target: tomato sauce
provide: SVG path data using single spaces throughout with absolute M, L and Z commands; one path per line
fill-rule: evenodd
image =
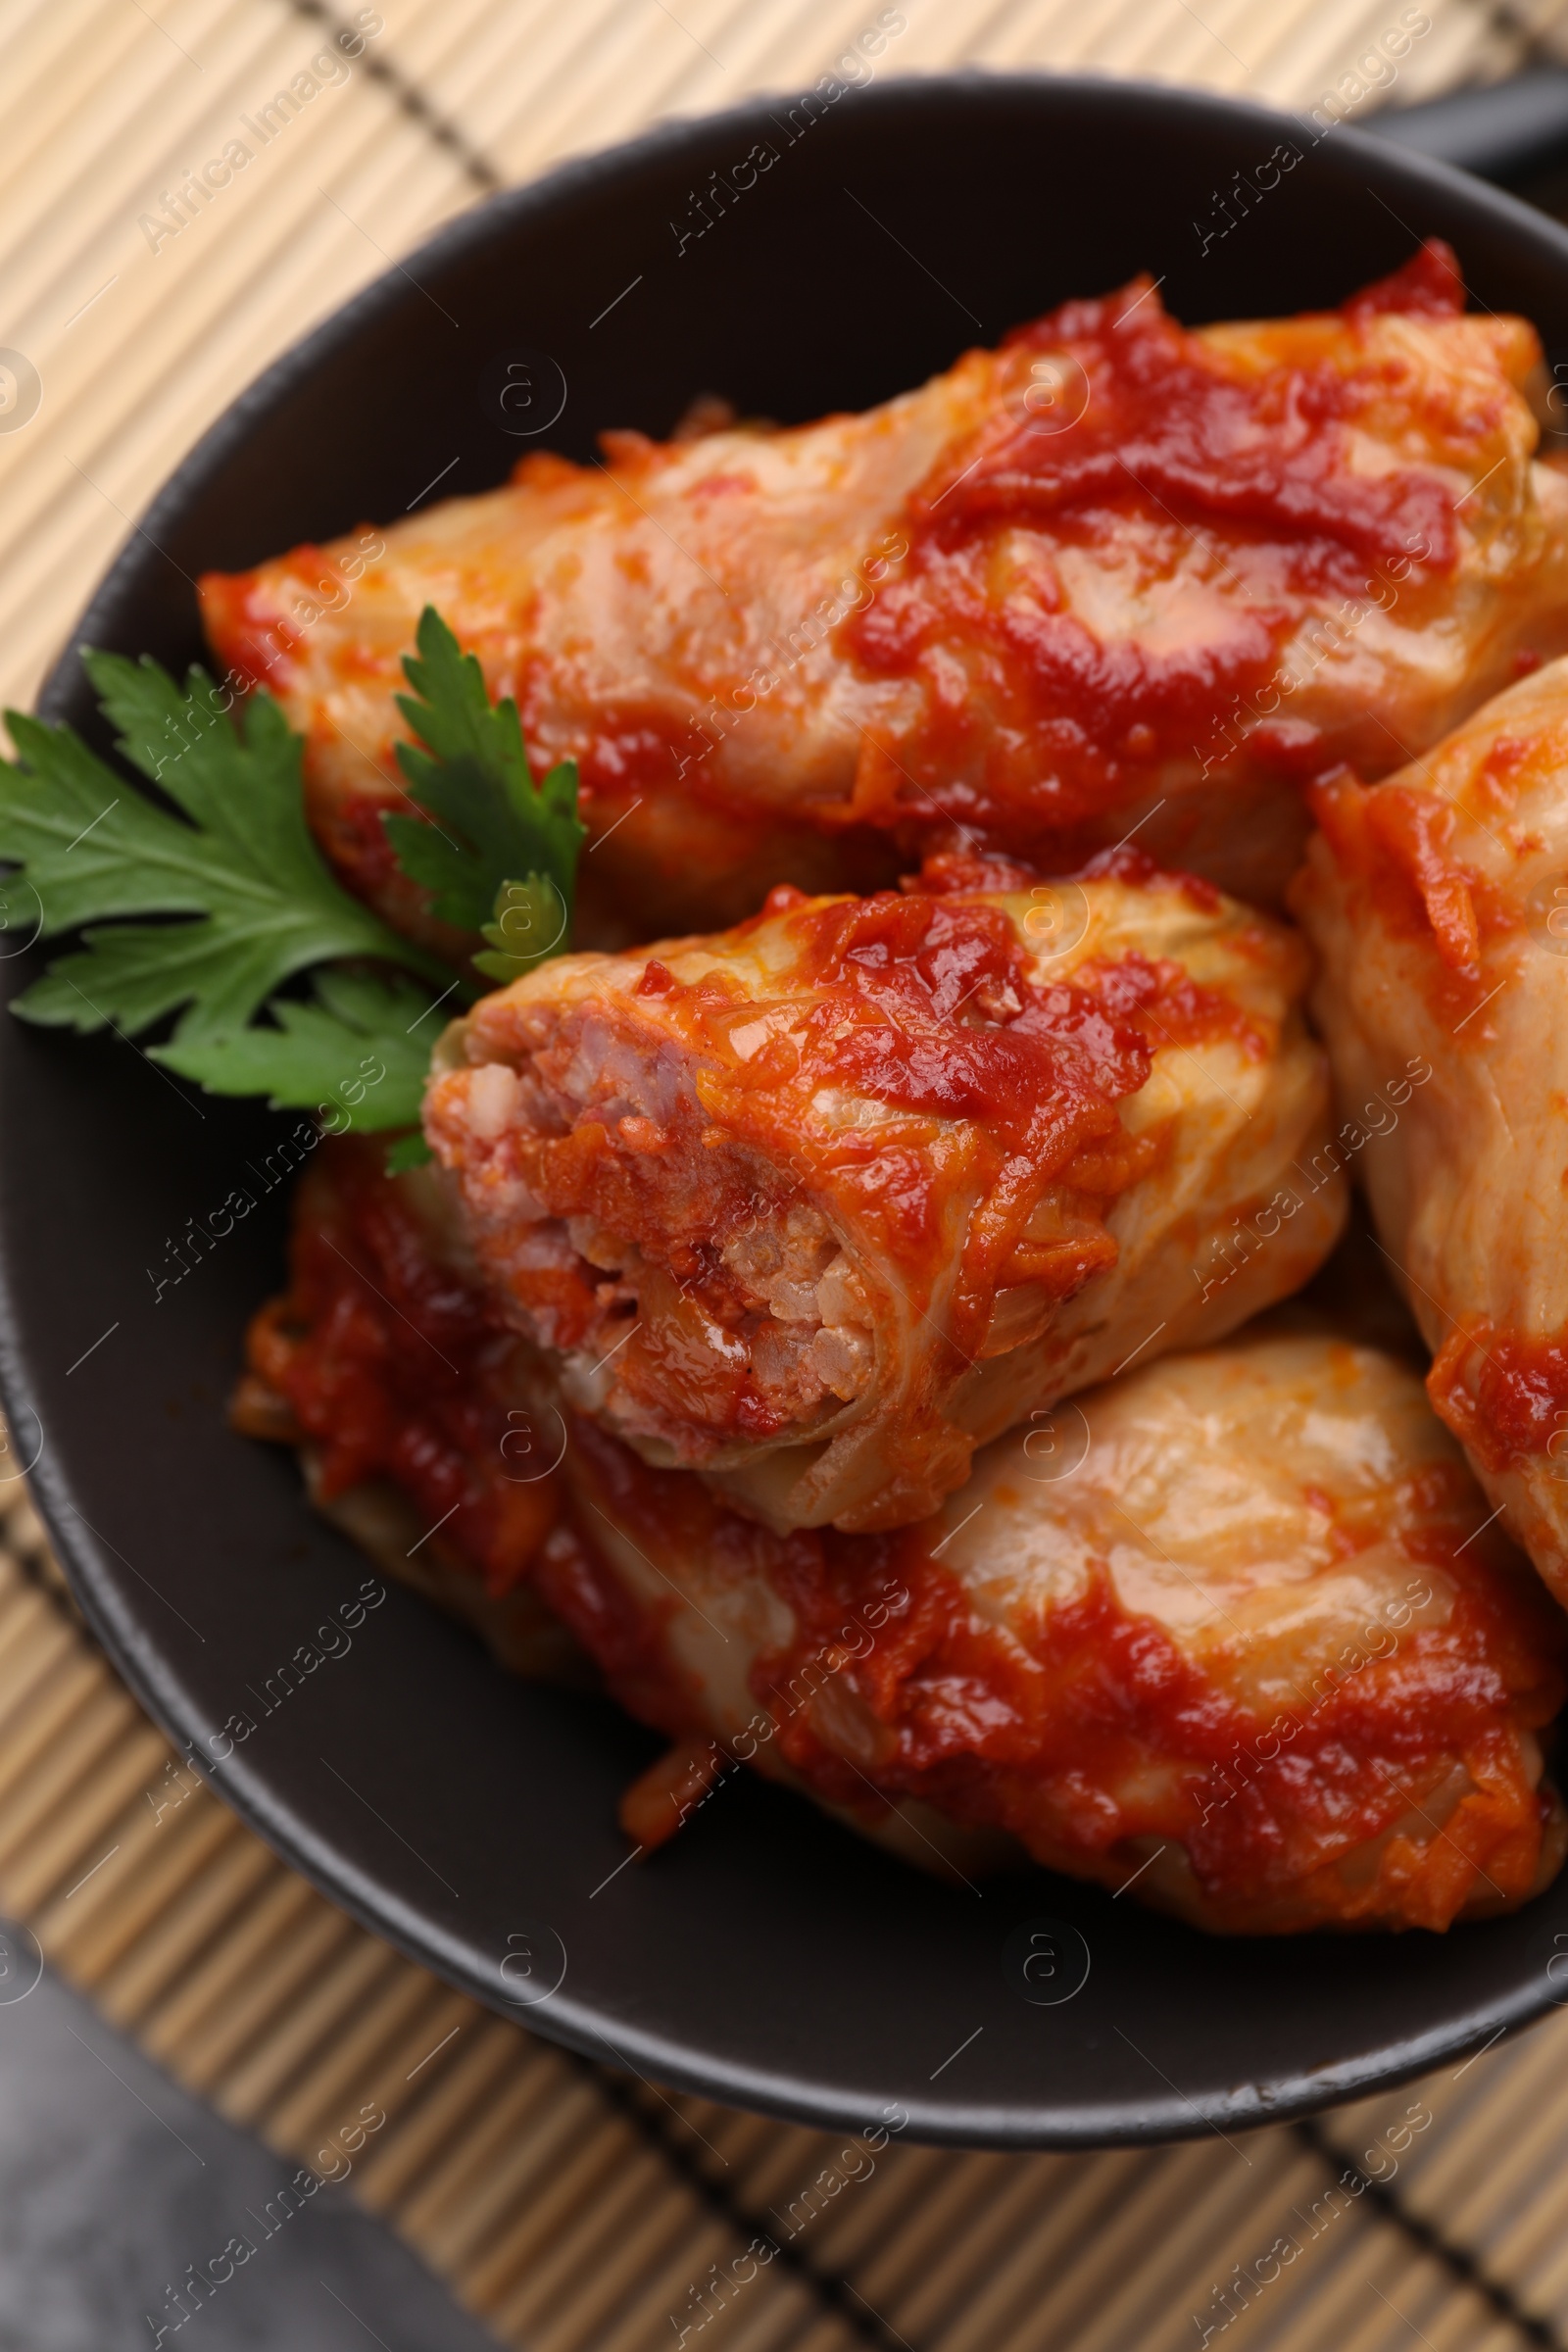
M 1436 1410 L 1462 1443 L 1474 1452 L 1489 1472 L 1500 1472 L 1517 1460 L 1551 1452 L 1554 1439 L 1564 1439 L 1557 1451 L 1568 1457 L 1568 1333 L 1549 1338 L 1525 1336 L 1485 1320 L 1469 1320 L 1449 1334 L 1435 1361 L 1426 1383 Z
M 903 779 L 934 794 L 945 814 L 983 825 L 1032 814 L 1037 832 L 1067 832 L 1212 735 L 1218 714 L 1254 696 L 1275 672 L 1288 635 L 1326 601 L 1367 596 L 1384 567 L 1439 580 L 1457 563 L 1456 492 L 1436 464 L 1397 466 L 1373 477 L 1351 466 L 1356 423 L 1395 395 L 1448 444 L 1478 446 L 1498 421 L 1489 402 L 1438 415 L 1411 363 L 1367 355 L 1348 368 L 1305 358 L 1250 374 L 1170 318 L 1144 277 L 1105 299 L 1073 302 L 1007 338 L 1002 353 L 1050 355 L 1036 365 L 1065 370 L 1075 396 L 1035 415 L 1025 378 L 970 440 L 949 452 L 899 519 L 910 554 L 870 604 L 842 622 L 836 642 L 863 674 L 923 684 L 924 715 L 899 738 L 897 763 L 867 760 L 864 794 L 903 805 Z M 1170 564 L 1207 549 L 1225 619 L 1165 646 L 1101 634 L 1070 609 L 1062 564 L 1085 555 L 1126 564 L 1139 544 L 1176 549 L 1153 562 Z M 1344 308 L 1352 327 L 1391 310 L 1437 318 L 1461 312 L 1464 300 L 1450 250 L 1435 240 L 1410 264 Z M 1273 744 L 1282 775 L 1314 764 L 1311 730 L 1292 729 Z
M 758 1668 L 760 1691 L 783 1686 L 821 1645 L 868 1571 L 863 1545 L 880 1540 L 912 1598 L 863 1663 L 845 1668 L 874 1715 L 896 1735 L 896 1748 L 870 1770 L 880 1792 L 925 1798 L 956 1817 L 1007 1828 L 1036 1850 L 1066 1849 L 1090 1860 L 1134 1838 L 1178 1838 L 1210 1896 L 1244 1895 L 1302 1875 L 1329 1855 L 1375 1837 L 1406 1809 L 1405 1791 L 1442 1777 L 1447 1758 L 1474 1755 L 1473 1777 L 1484 1778 L 1496 1726 L 1515 1690 L 1539 1687 L 1540 1721 L 1551 1710 L 1560 1682 L 1466 1593 L 1446 1628 L 1408 1632 L 1390 1659 L 1337 1679 L 1324 1703 L 1308 1691 L 1284 1717 L 1260 1718 L 1239 1704 L 1153 1622 L 1125 1611 L 1102 1569 L 1081 1595 L 1031 1625 L 1001 1629 L 972 1610 L 956 1577 L 926 1555 L 918 1530 L 898 1539 L 828 1538 L 806 1575 L 798 1556 L 775 1573 L 797 1610 L 802 1633 L 793 1652 Z M 822 1740 L 808 1711 L 793 1715 L 780 1733 L 781 1749 L 810 1786 L 839 1803 L 864 1802 L 864 1781 Z M 1541 1808 L 1512 1772 L 1500 1776 L 1490 1833 L 1517 1824 L 1528 1870 Z M 1149 1759 L 1175 1766 L 1175 1773 L 1142 1771 Z
M 792 925 L 801 944 L 795 976 L 814 997 L 784 1047 L 725 1072 L 710 1096 L 739 1133 L 766 1146 L 796 1126 L 810 1135 L 809 1104 L 819 1089 L 846 1088 L 907 1115 L 910 1120 L 812 1138 L 816 1178 L 925 1295 L 952 1249 L 946 1204 L 956 1187 L 976 1186 L 982 1201 L 962 1241 L 954 1337 L 960 1348 L 977 1345 L 996 1290 L 1034 1205 L 1054 1183 L 1069 1188 L 1109 1151 L 1121 1160 L 1118 1180 L 1094 1179 L 1089 1190 L 1113 1195 L 1142 1172 L 1114 1106 L 1144 1087 L 1160 1045 L 1225 1035 L 1244 1038 L 1250 1054 L 1268 1051 L 1231 1000 L 1196 985 L 1180 965 L 1133 953 L 1078 965 L 1067 980 L 1039 976 L 1008 913 L 981 903 L 890 894 L 800 911 Z M 1107 1259 L 1098 1234 L 1058 1260 L 1054 1295 L 1068 1297 Z M 926 1119 L 965 1122 L 950 1144 Z
M 721 1254 L 734 1234 L 784 1213 L 803 1186 L 923 1304 L 959 1251 L 953 1344 L 968 1353 L 983 1346 L 998 1286 L 1027 1278 L 1064 1298 L 1115 1257 L 1102 1219 L 1113 1197 L 1147 1171 L 1155 1139 L 1130 1139 L 1115 1106 L 1146 1084 L 1157 1051 L 1227 1037 L 1260 1059 L 1272 1044 L 1230 998 L 1197 984 L 1180 964 L 1133 952 L 1081 964 L 1064 980 L 1038 970 L 1009 913 L 984 902 L 917 892 L 813 904 L 786 885 L 734 937 L 783 922 L 794 960 L 763 995 L 722 969 L 683 982 L 657 956 L 648 960 L 631 1003 L 657 1007 L 658 1029 L 628 1036 L 626 1051 L 652 1058 L 671 1033 L 695 1064 L 695 1098 L 663 1124 L 582 1115 L 565 1135 L 519 1132 L 498 1145 L 551 1218 L 584 1218 L 643 1254 L 641 1325 L 615 1362 L 619 1380 L 669 1397 L 704 1428 L 765 1436 L 783 1423 L 748 1378 L 741 1345 L 727 1378 L 710 1333 L 716 1324 L 744 1338 L 747 1311 Z M 532 1312 L 549 1312 L 557 1346 L 579 1346 L 603 1311 L 603 1274 L 585 1266 L 579 1282 L 554 1263 L 512 1276 Z M 1077 1242 L 1033 1254 L 1023 1230 L 1051 1187 L 1085 1196 Z M 526 1052 L 505 1002 L 480 1014 L 480 1050 L 509 1058 Z M 849 1094 L 893 1114 L 864 1124 L 825 1114 L 820 1102 Z M 534 1053 L 542 1075 L 574 1050 L 565 1042 Z M 656 1287 L 661 1266 L 682 1287 L 679 1298 Z M 758 1020 L 773 1009 L 783 1015 L 759 1043 Z M 460 1158 L 466 1147 L 460 1132 L 442 1147 Z M 681 1342 L 682 1316 L 695 1320 L 689 1348 Z M 975 1204 L 956 1225 L 956 1202 Z
M 1001 1624 L 974 1608 L 956 1575 L 930 1551 L 931 1527 L 856 1537 L 825 1529 L 776 1537 L 722 1509 L 690 1475 L 651 1470 L 605 1434 L 578 1424 L 575 1487 L 603 1497 L 612 1519 L 653 1556 L 706 1558 L 725 1573 L 771 1584 L 795 1617 L 793 1641 L 757 1660 L 749 1678 L 774 1751 L 819 1798 L 869 1818 L 897 1798 L 918 1798 L 962 1821 L 1006 1829 L 1043 1857 L 1090 1866 L 1132 1839 L 1180 1840 L 1208 1895 L 1243 1901 L 1294 1882 L 1387 1829 L 1461 1757 L 1477 1787 L 1435 1858 L 1455 1905 L 1473 1891 L 1472 1859 L 1516 1893 L 1530 1883 L 1544 1814 L 1501 1723 L 1544 1723 L 1560 1701 L 1562 1642 L 1546 1607 L 1509 1611 L 1440 1537 L 1441 1565 L 1461 1587 L 1446 1625 L 1407 1628 L 1388 1655 L 1349 1654 L 1306 1684 L 1283 1715 L 1262 1716 L 1244 1705 L 1155 1622 L 1122 1607 L 1102 1567 L 1073 1600 Z M 701 1694 L 666 1679 L 640 1707 L 612 1671 L 615 1693 L 673 1739 L 690 1740 L 702 1731 Z M 585 1644 L 594 1647 L 595 1604 L 563 1591 L 550 1594 Z M 1462 1472 L 1447 1473 L 1452 1495 L 1451 1533 L 1465 1516 Z M 1387 1532 L 1371 1526 L 1347 1537 L 1350 1549 Z M 841 1734 L 847 1706 L 857 1724 L 851 1754 Z M 1431 1925 L 1447 1924 L 1440 1886 Z M 640 1654 L 632 1672 L 650 1689 Z
M 1519 915 L 1496 886 L 1454 853 L 1456 814 L 1453 805 L 1433 791 L 1393 783 L 1367 788 L 1345 776 L 1320 780 L 1308 789 L 1310 808 L 1342 872 L 1354 875 L 1367 891 L 1378 917 L 1395 936 L 1429 940 L 1453 986 L 1439 985 L 1437 1000 L 1444 1006 L 1477 1001 L 1485 942 L 1518 928 Z
M 869 1817 L 898 1798 L 922 1798 L 960 1820 L 1006 1829 L 1046 1858 L 1093 1866 L 1129 1839 L 1181 1840 L 1211 1899 L 1247 1901 L 1386 1829 L 1449 1758 L 1463 1756 L 1479 1788 L 1449 1824 L 1454 1903 L 1470 1891 L 1471 1858 L 1512 1892 L 1527 1885 L 1539 1845 L 1541 1809 L 1498 1724 L 1545 1721 L 1560 1700 L 1559 1639 L 1499 1599 L 1448 1545 L 1440 1564 L 1461 1589 L 1446 1625 L 1406 1630 L 1393 1654 L 1319 1676 L 1282 1719 L 1253 1714 L 1154 1622 L 1122 1608 L 1104 1569 L 1067 1603 L 1001 1625 L 973 1608 L 956 1575 L 930 1551 L 931 1528 L 857 1537 L 826 1529 L 777 1536 L 724 1508 L 693 1475 L 653 1469 L 593 1424 L 572 1416 L 567 1471 L 520 1484 L 505 1448 L 516 1429 L 517 1341 L 495 1324 L 481 1293 L 444 1260 L 440 1239 L 415 1190 L 383 1178 L 378 1146 L 329 1141 L 297 1194 L 289 1290 L 252 1325 L 250 1362 L 321 1450 L 326 1496 L 370 1478 L 390 1479 L 441 1532 L 438 1546 L 499 1593 L 524 1577 L 593 1658 L 622 1705 L 686 1747 L 693 1788 L 728 1765 L 700 1683 L 678 1665 L 668 1642 L 678 1596 L 636 1597 L 612 1567 L 612 1528 L 652 1557 L 702 1559 L 720 1578 L 771 1587 L 793 1613 L 793 1639 L 754 1662 L 749 1681 L 773 1752 L 821 1799 Z M 680 1809 L 655 1789 L 641 1809 L 649 1838 Z M 857 1728 L 852 1763 L 841 1732 L 847 1708 Z M 1556 1350 L 1551 1378 L 1568 1383 L 1568 1350 Z
M 528 1475 L 539 1463 L 540 1441 L 517 1398 L 516 1367 L 522 1345 L 495 1316 L 481 1291 L 443 1262 L 405 1187 L 386 1180 L 379 1144 L 346 1138 L 325 1141 L 295 1198 L 288 1290 L 253 1318 L 246 1352 L 252 1371 L 289 1403 L 300 1434 L 321 1449 L 320 1492 L 327 1500 L 368 1479 L 389 1479 L 416 1504 L 429 1526 L 480 1569 L 491 1593 L 503 1592 L 522 1576 L 556 1512 L 550 1483 Z
M 229 665 L 229 678 L 244 691 L 264 687 L 275 693 L 287 679 L 294 656 L 304 643 L 304 634 L 277 613 L 270 599 L 260 591 L 254 574 L 204 573 L 201 585 L 204 623 L 211 641 Z M 318 550 L 309 545 L 293 549 L 287 561 L 314 564 L 322 561 Z

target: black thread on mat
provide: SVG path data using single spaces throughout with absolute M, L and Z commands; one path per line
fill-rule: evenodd
M 353 61 L 366 75 L 385 87 L 402 111 L 422 127 L 435 143 L 451 154 L 481 192 L 491 195 L 506 186 L 504 178 L 484 154 L 450 118 L 437 108 L 393 61 L 367 47 Z M 321 0 L 289 0 L 295 14 L 326 27 L 341 44 L 364 37 Z
M 876 2352 L 911 2352 L 911 2347 L 859 2297 L 847 2279 L 814 2264 L 788 2241 L 779 2241 L 766 2218 L 752 2214 L 711 2178 L 672 2122 L 647 2110 L 623 2078 L 594 2060 L 578 2056 L 575 2063 L 591 2078 L 609 2103 L 617 2110 L 716 2217 L 726 2223 L 745 2242 L 760 2236 L 775 2248 L 774 2259 L 814 2296 L 820 2305 Z
M 672 2124 L 645 2107 L 619 2074 L 580 2056 L 575 2061 L 608 2100 L 715 2215 L 746 2240 L 761 2234 L 776 2248 L 775 2259 L 874 2352 L 912 2352 L 906 2341 L 858 2297 L 847 2279 L 812 2263 L 797 2248 L 776 2238 L 765 2220 L 752 2214 L 713 2180 Z M 1315 2120 L 1301 2119 L 1289 2129 L 1335 2175 L 1348 2175 L 1382 2215 L 1421 2248 L 1442 2262 L 1456 2279 L 1474 2290 L 1503 2322 L 1542 2352 L 1568 2352 L 1568 2343 L 1544 2318 L 1528 2311 L 1504 2283 L 1488 2273 L 1474 2256 L 1407 2207 L 1392 2187 L 1367 2173 L 1338 2147 Z
M 1526 2310 L 1506 2284 L 1490 2275 L 1474 2256 L 1409 2208 L 1388 2184 L 1372 2177 L 1340 2149 L 1316 2121 L 1303 2118 L 1292 2127 L 1297 2136 L 1329 2167 L 1341 2176 L 1349 2176 L 1380 2212 L 1482 2297 L 1500 2319 L 1543 2352 L 1568 2352 L 1564 2340 L 1544 2319 Z

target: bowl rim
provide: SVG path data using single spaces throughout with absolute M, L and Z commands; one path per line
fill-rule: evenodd
M 98 640 L 143 552 L 242 448 L 257 422 L 330 357 L 349 350 L 378 314 L 402 294 L 409 267 L 439 268 L 473 257 L 574 195 L 728 135 L 756 135 L 779 103 L 800 104 L 799 96 L 761 94 L 723 111 L 670 120 L 622 142 L 560 163 L 530 180 L 477 201 L 373 278 L 267 365 L 191 445 L 127 532 L 50 668 L 35 703 L 41 717 L 61 719 L 78 696 L 77 648 Z M 1004 2107 L 953 2099 L 906 2102 L 910 2140 L 990 2150 L 1081 2149 L 1157 2143 L 1284 2121 L 1409 2082 L 1557 2006 L 1544 1974 L 1432 2028 L 1317 2068 L 1286 2067 L 1277 2079 L 1239 2082 L 1219 2097 L 1170 2090 L 1133 2101 L 1054 2102 L 1046 2094 Z M 518 2012 L 473 1965 L 471 1954 L 434 1921 L 358 1870 L 238 1752 L 206 1775 L 224 1803 L 287 1864 L 365 1928 L 493 2010 L 603 2066 L 605 2043 L 566 1982 L 559 1995 Z M 956 104 L 1015 103 L 1020 95 L 1116 113 L 1131 124 L 1153 116 L 1225 125 L 1250 119 L 1262 138 L 1299 131 L 1303 117 L 1199 89 L 1111 75 L 969 69 L 890 76 L 844 92 L 853 109 L 918 116 Z M 90 1628 L 140 1704 L 173 1740 L 190 1745 L 177 1677 L 153 1637 L 127 1638 L 103 1560 L 47 1452 L 30 1476 L 29 1491 Z M 710 2054 L 618 2018 L 613 2058 L 675 2088 L 820 2129 L 844 2129 L 859 2111 L 832 2083 Z M 1554 262 L 1568 282 L 1568 231 L 1519 199 L 1429 157 L 1341 122 L 1334 133 L 1379 176 L 1443 190 Z M 6 1236 L 0 1232 L 0 1395 L 12 1419 L 37 1412 Z
M 143 538 L 158 543 L 153 526 L 177 510 L 245 439 L 255 419 L 329 355 L 350 346 L 370 318 L 397 295 L 413 262 L 439 266 L 482 251 L 510 223 L 599 183 L 610 169 L 633 171 L 733 125 L 737 134 L 770 122 L 775 105 L 802 102 L 801 93 L 762 93 L 720 112 L 674 118 L 609 147 L 565 159 L 522 183 L 480 198 L 368 281 L 266 366 L 196 439 L 131 525 L 38 689 L 37 714 L 53 718 L 75 686 L 74 662 L 96 615 L 112 603 Z M 1033 93 L 1097 106 L 1109 101 L 1133 114 L 1176 115 L 1222 122 L 1250 117 L 1261 134 L 1300 129 L 1307 117 L 1186 85 L 1101 74 L 1000 70 L 971 66 L 932 74 L 903 74 L 844 93 L 850 107 L 879 110 Z M 1362 152 L 1368 166 L 1462 195 L 1502 226 L 1544 246 L 1568 267 L 1568 229 L 1510 193 L 1419 151 L 1341 121 L 1331 134 Z

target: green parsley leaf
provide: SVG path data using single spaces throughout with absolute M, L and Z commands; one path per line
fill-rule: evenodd
M 561 761 L 535 785 L 515 704 L 509 698 L 492 707 L 478 660 L 461 652 L 456 638 L 431 606 L 424 609 L 416 632 L 418 656 L 403 660 L 412 694 L 396 700 L 417 743 L 399 743 L 396 756 L 413 796 L 434 822 L 389 813 L 381 818 L 403 871 L 430 892 L 435 916 L 466 932 L 480 931 L 500 910 L 496 903 L 504 885 L 538 881 L 553 887 L 564 921 L 548 923 L 540 936 L 564 942 L 573 901 L 577 861 L 587 831 L 576 815 L 577 777 L 574 761 Z
M 256 695 L 236 727 L 205 673 L 193 667 L 184 691 L 154 662 L 84 652 L 84 664 L 120 733 L 120 751 L 184 812 L 174 815 L 126 783 L 69 729 L 9 712 L 19 761 L 0 764 L 0 858 L 18 862 L 41 908 L 40 937 L 88 925 L 80 950 L 62 958 L 13 1005 L 24 1019 L 90 1032 L 111 1023 L 133 1035 L 183 1007 L 180 1042 L 238 1031 L 278 985 L 309 966 L 338 957 L 376 957 L 441 981 L 441 961 L 403 939 L 336 882 L 308 831 L 301 789 L 301 745 L 270 697 Z M 103 918 L 156 913 L 190 921 L 101 925 Z
M 80 948 L 56 960 L 12 1007 L 27 1019 L 88 1032 L 110 1024 L 132 1036 L 176 1013 L 176 1032 L 150 1056 L 217 1094 L 267 1096 L 274 1108 L 314 1107 L 332 1128 L 384 1132 L 416 1127 L 431 1049 L 447 998 L 473 993 L 439 957 L 404 939 L 339 885 L 316 847 L 303 812 L 302 745 L 270 696 L 257 692 L 235 722 L 203 670 L 193 668 L 183 689 L 154 662 L 84 651 L 82 659 L 124 758 L 173 804 L 173 811 L 121 778 L 69 729 L 9 713 L 20 760 L 0 767 L 0 856 L 37 902 L 39 937 L 81 930 Z M 473 958 L 485 975 L 510 980 L 565 944 L 580 843 L 574 765 L 564 761 L 535 786 L 514 703 L 490 707 L 479 666 L 429 608 L 418 625 L 419 659 L 404 662 L 415 696 L 399 701 L 420 743 L 399 748 L 405 774 L 434 822 L 385 818 L 402 868 L 431 891 L 437 915 L 490 940 L 493 952 Z M 416 1131 L 390 1145 L 388 1170 L 412 1166 L 430 1155 Z M 274 993 L 315 966 L 310 998 Z
M 509 983 L 558 952 L 565 940 L 569 920 L 566 906 L 551 880 L 534 873 L 526 882 L 506 881 L 495 896 L 494 920 L 482 926 L 482 935 L 494 952 L 477 953 L 470 958 L 476 970 L 500 983 Z
M 274 1026 L 258 1024 L 188 1038 L 183 1032 L 168 1045 L 150 1049 L 153 1058 L 219 1095 L 267 1095 L 273 1109 L 299 1107 L 343 1114 L 333 1133 L 350 1126 L 375 1132 L 417 1124 L 432 1045 L 442 1023 L 425 986 L 398 975 L 385 977 L 328 967 L 316 975 L 313 1001 L 274 1000 L 269 1008 Z
M 400 1137 L 386 1148 L 384 1162 L 385 1171 L 388 1176 L 396 1176 L 416 1167 L 431 1162 L 435 1156 L 422 1132 L 416 1131 Z

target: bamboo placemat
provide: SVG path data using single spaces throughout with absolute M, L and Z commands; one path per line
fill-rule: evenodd
M 0 0 L 0 344 L 35 371 L 40 405 L 22 427 L 0 400 L 0 702 L 25 708 L 106 563 L 175 463 L 254 374 L 315 322 L 476 196 L 673 115 L 731 105 L 757 90 L 811 84 L 882 20 L 905 24 L 855 71 L 880 77 L 957 65 L 1056 66 L 1154 74 L 1285 104 L 1308 104 L 1339 83 L 1399 20 L 1403 0 L 912 0 L 886 11 L 874 0 L 379 0 L 374 10 L 287 0 Z M 1430 27 L 1356 106 L 1356 115 L 1511 70 L 1537 44 L 1551 49 L 1563 0 L 1424 0 Z M 175 236 L 143 227 L 183 173 L 203 166 L 355 18 L 383 23 L 342 78 L 317 91 L 248 163 Z
M 705 2352 L 832 2352 L 858 2343 L 922 2352 L 1152 2352 L 1216 2339 L 1283 2351 L 1568 2345 L 1568 2014 L 1415 2087 L 1311 2125 L 1161 2151 L 1022 2158 L 856 2146 L 615 2079 L 476 2008 L 354 1926 L 242 1829 L 147 1723 L 79 1626 L 20 1486 L 0 1484 L 0 1910 L 29 1926 L 47 1959 L 180 2080 L 301 2163 L 341 2174 L 509 2343 L 537 2352 L 623 2352 L 702 2341 Z M 815 80 L 886 11 L 850 0 L 382 0 L 359 60 L 318 91 L 204 212 L 157 244 L 140 220 L 356 20 L 356 10 L 289 0 L 0 0 L 0 700 L 26 703 L 115 547 L 181 454 L 262 366 L 399 255 L 481 194 L 660 120 Z M 903 0 L 877 74 L 974 63 L 1141 72 L 1297 106 L 1337 85 L 1400 17 L 1392 0 Z M 1425 0 L 1430 27 L 1354 110 L 1413 100 L 1568 51 L 1565 0 Z M 369 2111 L 387 2119 L 348 2151 L 343 2127 Z
M 79 1626 L 29 1505 L 15 1489 L 0 1521 L 0 1912 L 28 1925 L 44 1956 L 185 2085 L 385 2217 L 505 2342 L 523 2352 L 638 2352 L 701 2339 L 706 2352 L 1174 2352 L 1219 2335 L 1272 2352 L 1403 2352 L 1416 2338 L 1443 2352 L 1568 2341 L 1568 2013 L 1416 2085 L 1315 2123 L 1161 2150 L 1021 2157 L 867 2145 L 746 2116 L 588 2066 L 452 1991 L 347 1920 L 243 1828 L 140 1713 Z

